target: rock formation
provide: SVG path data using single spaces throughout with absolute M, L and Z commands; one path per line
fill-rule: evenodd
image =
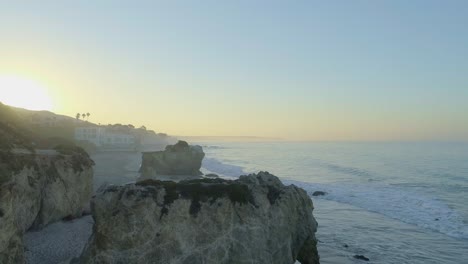
M 313 192 L 312 196 L 323 196 L 329 193 L 322 191 L 316 191 L 314 192 Z
M 40 228 L 48 224 L 61 219 L 81 216 L 83 208 L 87 206 L 93 192 L 92 188 L 93 172 L 92 168 L 93 162 L 85 152 L 78 148 L 63 147 L 56 150 L 37 152 L 39 151 L 0 149 L 0 263 L 24 263 L 23 254 L 22 235 L 26 230 Z
M 312 201 L 305 191 L 293 185 L 284 186 L 278 178 L 266 172 L 241 177 L 234 181 L 219 179 L 202 179 L 182 181 L 178 183 L 170 181 L 147 180 L 123 186 L 109 186 L 100 190 L 92 202 L 92 213 L 95 221 L 93 233 L 81 257 L 70 262 L 75 263 L 151 263 L 192 264 L 203 263 L 207 264 L 234 263 L 276 263 L 281 264 L 299 262 L 308 264 L 319 263 L 315 235 L 317 224 L 312 214 L 313 206 Z
M 143 152 L 142 159 L 142 164 L 140 170 L 142 177 L 149 177 L 159 175 L 201 175 L 200 169 L 202 161 L 205 155 L 202 149 L 202 147 L 197 145 L 193 146 L 184 141 L 179 141 L 174 145 L 167 145 L 164 151 L 147 152 Z

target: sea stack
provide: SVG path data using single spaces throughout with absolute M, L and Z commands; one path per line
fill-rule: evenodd
M 190 145 L 184 141 L 179 141 L 174 145 L 167 145 L 164 151 L 147 152 L 143 152 L 142 157 L 142 164 L 140 170 L 142 177 L 151 177 L 159 175 L 176 175 L 197 176 L 202 174 L 200 171 L 202 161 L 205 155 L 201 146 L 195 145 Z
M 317 224 L 313 216 L 313 203 L 305 191 L 293 185 L 284 186 L 278 178 L 266 172 L 241 177 L 237 180 L 211 179 L 199 179 L 176 182 L 168 181 L 148 180 L 122 186 L 109 186 L 99 191 L 92 201 L 92 214 L 95 221 L 93 233 L 81 257 L 70 262 L 74 263 L 168 263 L 177 264 L 268 263 L 282 264 L 298 262 L 310 264 L 319 263 L 315 235 Z

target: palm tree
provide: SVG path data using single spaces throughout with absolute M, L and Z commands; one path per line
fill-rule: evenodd
M 79 120 L 81 115 L 79 114 L 81 113 L 77 113 L 76 115 L 76 119 Z
M 89 111 L 87 114 L 86 112 L 87 120 L 88 120 L 90 115 Z
M 84 112 L 82 115 L 83 120 L 86 116 L 86 114 Z

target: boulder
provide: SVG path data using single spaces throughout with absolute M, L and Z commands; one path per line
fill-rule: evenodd
M 80 258 L 71 263 L 168 263 L 174 264 L 271 263 L 281 264 L 298 262 L 311 264 L 319 263 L 315 235 L 317 224 L 313 216 L 313 203 L 305 191 L 293 185 L 284 186 L 278 178 L 266 172 L 241 177 L 237 180 L 207 179 L 186 180 L 180 182 L 149 180 L 123 186 L 109 186 L 100 190 L 92 201 L 92 214 L 95 221 L 92 235 Z
M 11 151 L 0 150 L 0 263 L 24 263 L 23 255 L 22 234 L 29 229 L 39 229 L 50 223 L 69 217 L 76 217 L 81 216 L 83 210 L 89 202 L 92 195 L 93 162 L 85 152 L 76 152 L 72 150 L 68 152 L 45 151 L 36 153 L 23 150 Z
M 356 259 L 361 260 L 368 261 L 371 260 L 363 255 L 354 255 L 353 257 Z
M 327 194 L 327 192 L 320 191 L 316 191 L 314 192 L 313 192 L 312 196 L 323 196 Z
M 174 145 L 167 145 L 164 151 L 147 152 L 143 152 L 142 157 L 142 164 L 140 170 L 142 177 L 150 177 L 160 175 L 201 175 L 200 169 L 202 161 L 205 155 L 201 146 L 196 145 L 192 146 L 184 141 L 179 141 Z
M 211 173 L 204 175 L 204 177 L 209 178 L 219 178 L 219 175 Z

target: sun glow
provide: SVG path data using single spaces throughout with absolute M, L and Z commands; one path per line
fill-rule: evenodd
M 0 102 L 9 105 L 17 107 L 24 108 L 31 110 L 53 110 L 53 103 L 51 98 L 48 93 L 47 89 L 42 86 L 34 81 L 15 76 L 7 75 L 9 76 L 0 75 Z

